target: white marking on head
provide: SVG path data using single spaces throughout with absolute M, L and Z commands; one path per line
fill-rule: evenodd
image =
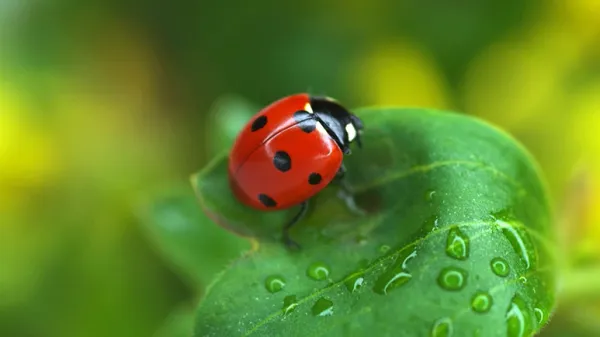
M 324 134 L 328 134 L 327 130 L 324 127 L 320 122 L 316 122 L 316 128 L 320 133 Z
M 311 106 L 310 103 L 306 103 L 304 108 L 308 113 L 313 114 L 313 111 Z
M 351 142 L 356 138 L 357 134 L 357 132 L 353 124 L 352 123 L 348 123 L 345 127 L 346 133 L 347 133 L 349 142 Z

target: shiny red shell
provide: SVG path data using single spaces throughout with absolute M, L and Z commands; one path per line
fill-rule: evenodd
M 309 94 L 297 94 L 285 97 L 274 102 L 257 113 L 244 127 L 236 139 L 229 157 L 229 180 L 234 195 L 244 204 L 253 208 L 266 211 L 284 209 L 298 204 L 312 197 L 332 181 L 342 164 L 343 153 L 331 136 L 308 113 L 312 113 Z

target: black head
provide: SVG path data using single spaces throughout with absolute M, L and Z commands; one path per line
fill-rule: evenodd
M 310 102 L 313 112 L 333 139 L 335 140 L 345 154 L 351 154 L 350 144 L 356 141 L 359 147 L 363 147 L 360 139 L 362 131 L 364 128 L 363 122 L 355 115 L 350 112 L 338 102 L 331 98 L 322 96 L 312 96 Z

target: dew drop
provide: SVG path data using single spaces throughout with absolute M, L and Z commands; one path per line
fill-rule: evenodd
M 492 298 L 488 293 L 484 292 L 476 292 L 472 298 L 471 303 L 471 308 L 476 312 L 481 313 L 485 313 L 489 311 L 493 303 L 493 299 Z
M 436 193 L 436 191 L 434 190 L 427 190 L 425 194 L 425 200 L 428 201 L 432 201 Z
M 507 337 L 518 337 L 529 336 L 533 330 L 532 325 L 532 318 L 527 306 L 523 299 L 519 295 L 515 295 L 512 299 L 510 303 L 506 314 L 507 328 Z
M 501 219 L 505 219 L 514 218 L 513 213 L 511 209 L 505 209 L 498 211 L 491 214 L 491 216 L 494 220 Z
M 468 258 L 469 252 L 469 240 L 467 236 L 461 231 L 457 227 L 453 227 L 448 231 L 446 250 L 447 255 L 455 259 L 460 260 L 464 260 Z
M 364 278 L 360 275 L 356 275 L 345 281 L 345 285 L 348 290 L 352 293 L 362 288 L 364 282 Z
M 433 325 L 431 332 L 431 337 L 450 337 L 452 336 L 453 328 L 452 321 L 448 318 L 444 318 L 437 320 Z
M 534 312 L 539 324 L 541 324 L 543 322 L 544 318 L 544 313 L 541 309 L 536 307 L 535 309 L 534 307 Z
M 286 315 L 294 311 L 298 304 L 297 302 L 296 295 L 289 295 L 284 298 L 283 311 L 284 309 L 284 315 Z
M 407 263 L 412 259 L 418 255 L 414 247 L 405 247 L 400 253 L 395 261 L 375 282 L 373 289 L 376 293 L 382 294 L 386 294 L 390 291 L 399 287 L 407 283 L 412 277 L 407 268 Z
M 520 276 L 518 280 L 519 280 L 520 283 L 525 284 L 529 281 L 528 280 L 525 276 Z
M 365 245 L 367 242 L 367 237 L 364 235 L 361 234 L 356 237 L 356 243 L 359 245 Z
M 390 246 L 388 245 L 381 245 L 379 248 L 379 252 L 383 254 L 384 253 L 388 252 L 390 250 Z
M 315 316 L 329 316 L 333 314 L 333 302 L 325 298 L 321 297 L 316 301 L 311 310 L 312 310 L 312 314 Z
M 507 238 L 514 250 L 521 258 L 524 262 L 527 269 L 530 269 L 533 261 L 532 257 L 530 255 L 533 250 L 533 246 L 527 234 L 519 228 L 513 224 L 505 221 L 500 220 L 496 220 L 496 224 L 501 228 L 503 235 Z
M 428 233 L 432 232 L 439 229 L 439 219 L 436 214 L 432 215 L 426 219 L 425 219 L 420 228 L 420 231 L 422 235 L 428 235 Z
M 286 283 L 285 279 L 282 276 L 278 275 L 271 275 L 266 278 L 265 282 L 265 286 L 268 291 L 272 293 L 275 293 L 280 291 L 285 287 Z
M 510 270 L 508 263 L 504 259 L 500 257 L 497 257 L 492 259 L 490 264 L 493 272 L 497 275 L 501 277 L 505 277 L 509 274 Z
M 467 271 L 460 268 L 454 267 L 445 267 L 440 273 L 437 279 L 438 284 L 444 289 L 453 291 L 460 290 L 466 285 Z
M 323 262 L 316 262 L 312 264 L 307 268 L 307 276 L 315 280 L 323 280 L 327 279 L 330 273 L 330 268 Z

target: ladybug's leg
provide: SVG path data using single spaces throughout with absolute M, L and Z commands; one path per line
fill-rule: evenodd
M 305 215 L 308 209 L 308 200 L 303 201 L 300 206 L 300 210 L 283 228 L 283 240 L 286 245 L 290 248 L 299 249 L 301 246 L 290 238 L 289 233 L 290 228 L 302 219 Z
M 337 181 L 342 181 L 345 176 L 346 173 L 346 169 L 344 164 L 342 162 L 342 164 L 338 170 L 334 179 Z
M 367 212 L 362 209 L 356 204 L 353 193 L 351 188 L 348 184 L 345 178 L 346 169 L 343 163 L 335 176 L 334 181 L 339 184 L 341 188 L 338 192 L 338 197 L 342 199 L 346 204 L 347 208 L 353 213 L 362 216 L 366 215 Z

